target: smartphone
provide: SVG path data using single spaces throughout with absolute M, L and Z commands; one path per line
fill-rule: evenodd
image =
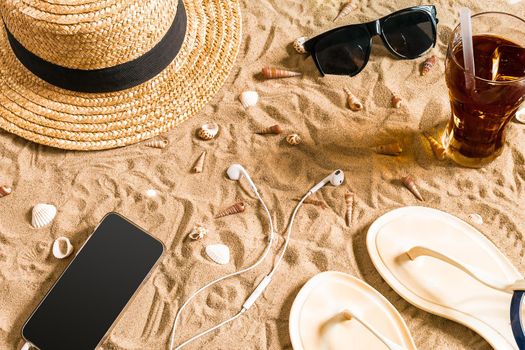
M 78 251 L 75 257 L 43 299 L 24 325 L 22 333 L 24 339 L 40 350 L 93 350 L 98 346 L 140 286 L 146 279 L 164 252 L 163 244 L 142 229 L 117 213 L 109 213 L 103 219 L 93 233 Z

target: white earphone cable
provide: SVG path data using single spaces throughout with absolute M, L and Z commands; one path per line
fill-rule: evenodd
M 183 311 L 190 302 L 199 294 L 206 289 L 215 284 L 229 278 L 236 276 L 253 269 L 260 265 L 268 255 L 271 249 L 275 236 L 273 222 L 270 212 L 265 203 L 257 191 L 255 193 L 258 199 L 261 203 L 268 217 L 270 230 L 269 242 L 263 254 L 254 264 L 249 267 L 224 276 L 210 282 L 196 291 L 182 304 L 177 313 L 174 321 L 170 339 L 170 344 L 169 349 L 174 350 L 174 342 L 176 326 Z M 239 316 L 246 311 L 243 307 L 239 313 L 227 320 L 187 340 L 175 348 L 175 350 L 179 350 L 184 346 L 212 331 L 215 330 L 239 317 Z

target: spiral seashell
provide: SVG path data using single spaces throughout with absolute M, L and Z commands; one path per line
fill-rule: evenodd
M 169 142 L 167 139 L 161 138 L 156 138 L 147 141 L 143 144 L 146 146 L 154 148 L 163 149 L 168 146 Z
M 306 37 L 300 37 L 296 39 L 295 39 L 293 43 L 293 46 L 296 51 L 300 54 L 306 54 L 307 52 L 304 46 L 304 43 L 309 39 Z
M 425 132 L 425 136 L 429 142 L 436 159 L 440 160 L 444 160 L 446 157 L 446 150 L 440 142 L 439 142 L 429 134 Z
M 282 129 L 279 125 L 276 124 L 258 131 L 256 134 L 265 135 L 269 135 L 271 134 L 276 135 L 281 134 L 283 130 Z
M 219 131 L 219 126 L 217 123 L 213 122 L 209 122 L 204 124 L 198 129 L 197 134 L 197 135 L 200 139 L 208 141 L 209 140 L 214 139 L 217 135 Z
M 401 179 L 402 183 L 404 184 L 406 188 L 410 190 L 418 200 L 423 201 L 425 201 L 424 200 L 417 187 L 414 179 L 411 175 L 407 175 Z
M 255 91 L 245 91 L 240 95 L 239 99 L 244 108 L 248 108 L 256 105 L 259 99 L 259 94 Z
M 435 55 L 430 56 L 432 57 L 427 58 L 424 62 L 422 67 L 421 74 L 423 76 L 427 75 L 436 63 L 437 61 L 437 59 Z
M 223 265 L 225 265 L 229 263 L 230 259 L 230 251 L 228 247 L 226 245 L 222 244 L 211 244 L 213 245 L 208 245 L 205 249 L 206 253 L 210 259 L 218 264 Z
M 52 249 L 53 255 L 58 259 L 63 259 L 69 256 L 73 252 L 74 248 L 70 241 L 67 237 L 59 237 L 54 241 Z
M 392 143 L 378 146 L 374 148 L 375 152 L 379 154 L 395 156 L 397 156 L 401 154 L 403 150 L 401 145 L 397 142 Z
M 239 202 L 227 208 L 220 212 L 216 216 L 216 218 L 220 218 L 231 215 L 241 213 L 245 211 L 245 205 L 243 202 Z
M 353 111 L 359 111 L 363 109 L 363 105 L 359 99 L 347 88 L 345 86 L 344 90 L 347 95 L 347 97 L 348 107 Z
M 352 221 L 353 210 L 354 200 L 354 194 L 349 191 L 348 190 L 345 194 L 346 212 L 345 219 L 347 226 L 350 226 Z
M 302 141 L 301 137 L 298 134 L 294 133 L 289 135 L 286 138 L 287 143 L 293 146 L 298 145 L 303 142 Z
M 0 186 L 0 198 L 4 197 L 12 193 L 12 188 L 8 186 Z
M 392 98 L 391 102 L 393 107 L 397 109 L 399 109 L 401 107 L 402 101 L 401 97 L 394 95 Z
M 204 238 L 210 232 L 204 226 L 199 224 L 200 225 L 196 225 L 190 233 L 189 236 L 190 239 L 195 240 L 199 240 Z
M 45 226 L 52 222 L 56 215 L 57 211 L 56 207 L 52 205 L 48 204 L 38 204 L 33 207 L 32 214 L 32 226 L 37 229 Z
M 197 160 L 193 168 L 193 171 L 196 173 L 202 173 L 204 166 L 205 159 L 206 155 L 206 151 L 203 151 L 202 153 Z
M 357 8 L 357 3 L 356 5 L 355 0 L 352 0 L 350 1 L 341 7 L 340 11 L 336 17 L 334 18 L 333 22 L 337 21 L 337 20 L 346 16 L 350 14 L 350 12 L 351 12 Z
M 303 74 L 298 72 L 286 70 L 270 67 L 264 67 L 262 70 L 262 74 L 265 78 L 270 79 L 286 78 L 291 77 L 301 76 Z

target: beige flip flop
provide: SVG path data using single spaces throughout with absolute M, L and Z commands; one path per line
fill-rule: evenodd
M 294 350 L 324 350 L 349 349 L 349 343 L 352 349 L 367 349 L 415 350 L 416 346 L 404 321 L 393 305 L 376 290 L 363 281 L 345 273 L 333 271 L 318 274 L 309 280 L 300 291 L 295 299 L 291 309 L 289 320 L 289 328 L 292 345 Z
M 479 231 L 459 218 L 435 209 L 420 207 L 406 207 L 391 211 L 377 219 L 368 230 L 367 239 L 367 247 L 373 264 L 388 284 L 402 297 L 415 306 L 429 312 L 463 324 L 477 333 L 498 350 L 525 349 L 525 338 L 521 324 L 522 310 L 521 306 L 525 288 L 523 277 L 504 255 Z

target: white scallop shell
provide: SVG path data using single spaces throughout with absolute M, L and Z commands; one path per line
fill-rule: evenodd
M 518 111 L 515 116 L 516 120 L 520 122 L 525 124 L 525 106 L 524 106 L 519 110 Z
M 57 211 L 56 207 L 54 205 L 41 203 L 34 206 L 32 212 L 32 226 L 35 228 L 41 228 L 47 225 L 52 222 L 56 215 Z
M 72 253 L 74 249 L 73 246 L 70 241 L 67 237 L 59 237 L 54 241 L 52 249 L 53 255 L 58 259 L 63 259 L 67 257 Z
M 204 124 L 199 128 L 197 135 L 198 133 L 198 137 L 204 140 L 210 140 L 216 137 L 219 131 L 219 126 L 217 123 L 213 122 L 209 122 Z
M 215 262 L 219 264 L 224 265 L 228 264 L 230 260 L 230 251 L 228 247 L 226 245 L 222 244 L 211 244 L 213 245 L 208 245 L 205 250 L 209 258 Z
M 259 99 L 259 94 L 255 91 L 244 91 L 240 96 L 239 98 L 244 108 L 248 108 L 256 105 Z
M 306 53 L 306 49 L 304 47 L 304 43 L 309 39 L 306 37 L 300 37 L 295 40 L 294 39 L 293 45 L 294 49 L 300 54 L 304 54 Z
M 483 223 L 483 219 L 480 214 L 474 213 L 470 213 L 468 217 L 471 222 L 478 225 L 482 225 Z

